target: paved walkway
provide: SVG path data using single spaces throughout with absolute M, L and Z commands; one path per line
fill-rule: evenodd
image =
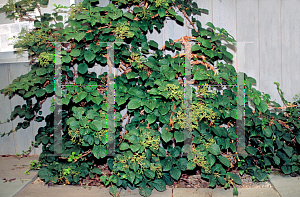
M 2 181 L 0 183 L 0 197 L 79 197 L 83 196 L 90 197 L 94 197 L 98 196 L 105 197 L 111 197 L 107 188 L 89 187 L 86 188 L 78 186 L 53 186 L 49 187 L 42 184 L 33 184 L 30 182 L 36 178 L 37 171 L 33 171 L 28 175 L 24 174 L 24 171 L 29 169 L 30 160 L 38 159 L 37 155 L 32 157 L 21 158 L 7 157 L 0 157 L 0 177 Z M 294 177 L 271 174 L 270 179 L 273 187 L 267 188 L 239 188 L 239 197 L 296 197 L 300 196 L 300 177 Z M 219 188 L 212 189 L 208 188 L 200 188 L 196 189 L 192 188 L 170 188 L 163 192 L 159 192 L 153 189 L 151 197 L 232 197 L 232 189 L 226 190 Z M 122 197 L 140 197 L 138 190 L 131 190 L 121 190 L 120 195 Z

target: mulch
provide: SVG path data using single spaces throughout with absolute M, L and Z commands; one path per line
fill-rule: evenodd
M 174 184 L 170 186 L 167 185 L 167 188 L 209 188 L 209 183 L 208 181 L 201 178 L 200 171 L 199 170 L 192 172 L 193 174 L 183 173 L 178 181 L 174 182 Z M 243 176 L 240 176 L 237 170 L 236 171 L 231 173 L 237 173 L 240 177 L 242 182 L 242 185 L 235 184 L 237 185 L 234 185 L 238 188 L 261 188 L 272 187 L 272 186 L 269 180 L 267 180 L 263 182 L 253 181 L 251 175 L 244 174 Z M 107 187 L 101 183 L 100 176 L 97 175 L 93 178 L 89 177 L 83 178 L 80 179 L 78 186 L 90 186 Z M 99 165 L 98 167 L 102 172 L 108 176 L 110 176 L 112 173 L 109 169 L 107 165 Z M 37 184 L 45 184 L 41 179 L 37 178 L 33 183 Z M 0 155 L 0 156 L 5 157 L 14 157 L 19 158 L 18 156 L 14 155 Z M 300 175 L 298 174 L 292 174 L 289 176 L 296 177 L 294 176 L 300 177 Z M 49 182 L 48 186 L 54 186 L 54 184 L 50 183 Z M 274 173 L 281 174 L 276 170 L 274 170 Z M 216 188 L 221 188 L 223 187 L 217 185 Z

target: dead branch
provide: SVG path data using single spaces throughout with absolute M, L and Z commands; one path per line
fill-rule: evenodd
M 184 10 L 181 10 L 181 11 L 184 15 L 185 17 L 193 27 L 196 32 L 198 32 L 198 31 L 191 20 L 190 20 L 188 16 Z M 180 6 L 177 6 L 179 9 L 180 11 Z
M 128 115 L 128 113 L 126 113 L 121 119 L 122 122 Z
M 184 36 L 180 38 L 172 41 L 175 43 L 176 42 L 180 42 L 185 43 L 190 41 L 191 40 L 195 40 L 196 38 L 197 37 Z M 165 49 L 165 45 L 163 45 L 160 49 L 160 50 L 164 50 Z
M 268 108 L 277 109 L 284 109 L 292 107 L 296 107 L 297 106 L 295 103 L 294 105 L 290 105 L 281 107 L 273 107 L 269 105 L 268 104 Z

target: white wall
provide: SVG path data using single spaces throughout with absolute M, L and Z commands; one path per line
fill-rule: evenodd
M 240 42 L 252 42 L 252 44 L 245 44 L 245 64 L 241 65 L 236 54 L 237 50 L 231 46 L 231 50 L 234 54 L 234 65 L 238 70 L 246 72 L 250 76 L 257 80 L 256 87 L 260 90 L 271 95 L 272 98 L 281 103 L 276 87 L 273 82 L 279 82 L 287 100 L 292 101 L 293 96 L 300 93 L 300 79 L 298 76 L 300 72 L 300 0 L 197 0 L 199 7 L 210 10 L 209 16 L 204 14 L 198 17 L 203 26 L 207 22 L 212 22 L 216 26 L 224 28 Z M 2 89 L 18 76 L 27 72 L 29 68 L 23 66 L 25 60 L 19 60 L 12 58 L 1 52 L 7 50 L 12 50 L 7 45 L 7 38 L 19 31 L 23 24 L 18 23 L 6 24 L 10 21 L 1 21 L 0 30 L 0 88 Z M 13 154 L 16 152 L 20 153 L 27 149 L 37 130 L 38 125 L 34 125 L 25 131 L 20 131 L 4 138 L 0 138 L 0 154 Z M 150 39 L 156 40 L 161 47 L 168 38 L 176 39 L 186 35 L 190 35 L 190 31 L 185 27 L 180 27 L 175 23 L 171 21 L 167 21 L 165 27 L 160 34 L 156 33 L 147 36 Z M 10 116 L 10 112 L 15 105 L 20 104 L 21 99 L 15 98 L 11 100 L 0 94 L 1 105 L 0 106 L 0 121 L 5 120 Z M 0 125 L 0 133 L 7 131 L 15 127 L 18 121 L 11 123 Z M 67 5 L 70 1 L 50 0 L 49 6 L 54 3 Z M 100 0 L 100 6 L 107 6 L 108 0 Z M 75 0 L 76 4 L 83 0 Z M 43 10 L 50 11 L 50 7 Z M 34 153 L 39 153 L 39 149 Z M 43 109 L 48 108 L 44 105 Z M 0 0 L 0 3 L 5 0 Z
M 25 22 L 21 22 L 5 19 L 3 12 L 0 16 L 0 38 L 0 89 L 4 88 L 8 85 L 16 78 L 23 74 L 29 73 L 31 67 L 28 67 L 28 58 L 26 58 L 26 52 L 24 57 L 18 58 L 14 52 L 13 46 L 9 44 L 8 38 L 10 38 L 13 36 L 17 36 L 20 31 L 22 27 L 33 28 L 32 23 Z M 10 136 L 0 137 L 0 155 L 9 154 L 21 153 L 29 148 L 31 141 L 34 141 L 34 138 L 37 133 L 38 128 L 45 125 L 45 122 L 38 123 L 33 121 L 31 122 L 31 126 L 26 129 L 21 129 L 17 132 L 12 133 Z M 0 121 L 7 120 L 10 116 L 11 111 L 13 111 L 16 105 L 22 105 L 26 103 L 20 96 L 15 96 L 10 100 L 2 94 L 0 96 Z M 51 13 L 54 6 L 52 6 L 54 3 L 68 6 L 74 2 L 74 0 L 49 0 L 49 6 L 45 6 L 41 8 L 42 13 Z M 16 127 L 20 119 L 17 118 L 13 121 L 8 123 L 0 124 L 0 133 L 8 132 Z M 46 101 L 43 105 L 42 110 L 44 115 L 49 114 L 50 102 Z M 34 149 L 31 154 L 39 154 L 41 151 L 41 147 L 38 149 Z M 0 6 L 2 7 L 6 2 L 6 0 L 0 0 Z

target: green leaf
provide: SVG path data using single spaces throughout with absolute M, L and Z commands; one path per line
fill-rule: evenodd
M 48 70 L 49 69 L 43 68 L 39 68 L 36 70 L 36 74 L 39 76 L 41 76 L 47 74 Z
M 135 173 L 131 171 L 129 171 L 129 173 L 127 174 L 127 178 L 132 184 L 135 178 Z
M 231 180 L 232 178 L 234 182 L 238 184 L 242 185 L 242 182 L 239 176 L 239 175 L 232 173 L 231 176 Z
M 273 132 L 271 128 L 270 127 L 266 127 L 263 131 L 264 135 L 268 138 L 270 138 L 272 136 Z
M 85 109 L 81 107 L 77 107 L 73 106 L 72 108 L 73 114 L 74 117 L 78 119 L 81 119 L 83 114 L 84 114 L 85 110 Z
M 141 147 L 141 145 L 137 144 L 133 144 L 129 146 L 131 147 L 130 148 L 132 152 L 134 152 L 138 151 Z
M 172 15 L 176 16 L 178 14 L 172 9 L 168 9 L 167 11 Z
M 194 170 L 196 168 L 196 164 L 193 162 L 188 162 L 187 166 L 187 170 Z
M 78 71 L 80 74 L 84 74 L 88 71 L 88 67 L 87 64 L 83 63 L 80 63 L 78 66 Z
M 209 148 L 207 150 L 214 155 L 219 155 L 220 153 L 220 149 L 219 145 L 215 144 L 211 144 L 211 146 L 209 146 Z
M 130 143 L 135 144 L 139 143 L 139 138 L 137 136 L 133 135 L 129 137 L 128 140 Z
M 49 1 L 50 0 L 40 0 L 40 2 L 39 0 L 40 4 L 46 6 L 44 5 L 48 5 Z
M 170 173 L 171 177 L 177 181 L 180 177 L 181 176 L 181 172 L 177 167 L 173 167 L 170 171 Z
M 266 172 L 263 172 L 259 169 L 257 169 L 254 173 L 255 179 L 256 177 L 259 181 L 263 181 L 267 179 L 268 175 Z
M 165 16 L 166 14 L 165 9 L 161 8 L 159 8 L 158 11 L 158 13 L 161 18 Z
M 111 186 L 109 189 L 109 193 L 115 197 L 118 197 L 119 195 L 118 188 L 115 186 Z
M 291 174 L 292 171 L 291 170 L 290 166 L 283 165 L 282 167 L 281 165 L 281 170 L 282 170 L 284 174 Z
M 135 16 L 130 13 L 127 12 L 122 15 L 127 18 L 132 20 L 134 17 Z
M 157 105 L 157 100 L 155 99 L 150 99 L 146 101 L 145 105 L 152 111 L 154 110 L 155 107 L 156 109 Z
M 55 27 L 58 28 L 64 28 L 64 24 L 61 22 L 59 22 L 55 24 Z
M 79 42 L 80 41 L 85 37 L 86 33 L 85 32 L 81 32 L 79 33 L 75 33 L 75 37 L 74 35 L 75 40 L 77 40 Z
M 207 22 L 206 24 L 207 26 L 213 28 L 211 29 L 215 29 L 215 27 L 211 22 Z
M 164 130 L 163 130 L 161 135 L 162 139 L 166 142 L 168 142 L 172 139 L 173 135 L 174 134 L 168 131 Z
M 226 167 L 230 167 L 231 162 L 225 157 L 223 156 L 219 156 L 218 158 L 220 162 L 226 166 Z
M 105 147 L 101 145 L 102 146 L 98 145 L 94 145 L 94 146 L 91 152 L 94 156 L 98 159 L 106 157 L 107 153 L 106 153 L 107 151 Z
M 158 108 L 161 115 L 166 115 L 167 114 L 169 110 L 168 109 L 165 105 L 166 104 L 161 103 Z
M 155 176 L 155 172 L 149 169 L 146 169 L 144 172 L 145 176 L 151 179 L 153 179 Z
M 149 114 L 148 116 L 147 114 L 147 120 L 149 124 L 150 124 L 154 123 L 157 118 L 158 117 L 153 114 Z
M 145 98 L 146 96 L 145 92 L 140 89 L 136 87 L 131 87 L 128 91 L 128 93 L 137 97 L 141 98 Z
M 202 43 L 203 46 L 210 49 L 211 47 L 212 49 L 211 42 L 208 40 L 204 40 Z
M 257 105 L 257 109 L 264 113 L 266 112 L 268 108 L 268 104 L 264 101 L 261 101 L 259 105 L 258 107 Z
M 130 100 L 128 104 L 128 109 L 136 109 L 141 106 L 141 99 L 134 98 Z
M 123 97 L 117 97 L 116 96 L 115 101 L 119 106 L 125 103 L 126 101 L 127 100 Z
M 103 28 L 102 30 L 102 34 L 108 33 L 112 31 L 114 29 L 110 28 Z
M 71 59 L 71 58 L 68 54 L 67 56 L 63 56 L 62 58 L 62 62 L 66 63 L 70 63 Z
M 79 77 L 75 79 L 76 86 L 77 85 L 82 85 L 84 82 L 84 78 L 83 77 Z
M 102 97 L 97 96 L 99 97 L 92 97 L 92 99 L 91 100 L 96 104 L 98 105 L 105 99 Z
M 144 185 L 140 187 L 139 186 L 139 191 L 140 195 L 147 197 L 151 195 L 152 191 L 151 187 L 147 186 L 148 185 Z
M 156 190 L 161 192 L 166 190 L 166 183 L 161 179 L 155 179 L 152 184 Z
M 129 144 L 125 142 L 122 142 L 119 148 L 121 150 L 125 150 L 129 149 Z
M 236 187 L 234 187 L 233 190 L 233 196 L 238 196 L 238 191 Z
M 99 131 L 103 128 L 103 124 L 102 121 L 98 120 L 93 120 L 92 122 L 93 126 L 96 126 L 93 128 L 91 128 L 97 131 Z
M 191 50 L 192 52 L 200 50 L 201 48 L 199 45 L 195 44 L 193 45 L 192 46 Z
M 76 119 L 74 117 L 70 117 L 66 122 L 67 125 L 70 125 L 74 122 L 76 122 Z
M 90 62 L 94 60 L 96 56 L 93 51 L 89 50 L 88 50 L 84 52 L 84 57 L 87 62 Z
M 56 20 L 59 21 L 63 21 L 63 16 L 59 15 L 60 16 L 56 16 Z
M 156 49 L 158 49 L 158 43 L 153 40 L 151 40 L 148 42 L 150 46 Z
M 291 158 L 293 155 L 294 150 L 293 147 L 284 147 L 283 149 L 288 156 L 289 157 Z
M 252 155 L 256 155 L 257 149 L 253 147 L 249 146 L 246 146 L 245 148 L 248 153 Z
M 74 57 L 78 57 L 80 55 L 81 51 L 78 49 L 73 49 L 70 54 L 70 55 Z
M 183 132 L 175 131 L 174 135 L 176 142 L 180 142 L 184 141 L 184 133 Z
M 211 165 L 209 166 L 213 166 L 215 163 L 216 159 L 212 154 L 208 154 L 207 157 L 207 162 Z
M 204 80 L 208 79 L 208 76 L 206 75 L 207 74 L 202 71 L 197 71 L 194 76 L 194 79 L 197 80 Z
M 102 170 L 98 169 L 100 168 L 94 167 L 96 168 L 93 168 L 92 172 L 97 173 L 95 174 L 102 175 L 103 174 Z
M 99 114 L 95 111 L 97 110 L 91 110 L 93 109 L 89 110 L 88 110 L 86 114 L 86 117 L 89 119 L 94 119 L 94 117 L 95 117 Z
M 35 20 L 34 23 L 34 27 L 39 28 L 41 27 L 41 22 L 40 22 L 37 20 Z
M 81 92 L 80 93 L 73 96 L 73 100 L 76 104 L 77 103 L 81 101 L 87 96 L 87 92 L 83 91 Z
M 163 173 L 163 177 L 162 178 L 165 182 L 166 184 L 171 186 L 172 184 L 173 186 L 174 181 L 170 175 L 168 174 L 170 173 Z
M 259 105 L 261 101 L 262 100 L 258 97 L 254 97 L 253 102 L 256 104 L 254 105 Z
M 107 15 L 113 20 L 115 20 L 123 15 L 123 14 L 122 10 L 118 9 L 115 10 L 115 11 L 111 13 L 109 11 Z
M 182 171 L 186 171 L 188 162 L 186 158 L 180 158 L 177 163 L 177 167 Z
M 182 17 L 178 15 L 175 16 L 175 17 L 177 21 L 182 22 L 180 23 L 184 23 L 184 21 L 183 17 Z
M 78 20 L 86 19 L 87 17 L 87 15 L 85 14 L 77 14 L 76 17 L 77 21 Z
M 233 59 L 233 55 L 229 52 L 225 51 L 223 51 L 224 56 L 231 60 Z
M 127 79 L 131 79 L 137 77 L 138 75 L 138 73 L 132 72 L 128 72 L 126 75 Z
M 37 97 L 41 97 L 46 94 L 46 91 L 43 89 L 38 89 L 35 93 Z
M 227 182 L 226 181 L 224 178 L 224 176 L 218 176 L 217 179 L 220 183 L 222 185 L 226 185 Z

